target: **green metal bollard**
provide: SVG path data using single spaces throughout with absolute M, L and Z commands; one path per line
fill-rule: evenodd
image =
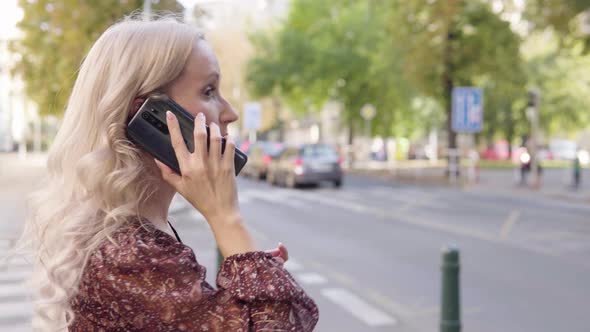
M 219 270 L 224 259 L 224 258 L 219 248 L 218 247 L 216 248 L 217 254 L 217 271 L 219 271 Z
M 448 247 L 443 249 L 442 256 L 442 291 L 440 332 L 461 332 L 460 304 L 460 280 L 459 276 L 460 266 L 460 259 L 458 249 Z

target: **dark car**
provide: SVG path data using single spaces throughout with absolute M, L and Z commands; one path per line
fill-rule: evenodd
M 268 167 L 273 159 L 278 156 L 283 149 L 283 144 L 276 142 L 255 142 L 248 147 L 248 161 L 243 172 L 246 176 L 251 176 L 258 179 L 265 179 L 267 175 Z
M 285 148 L 283 152 L 272 162 L 268 172 L 267 181 L 272 184 L 276 184 L 285 185 L 292 188 L 305 184 L 318 184 L 325 181 L 331 182 L 336 187 L 340 187 L 342 183 L 343 174 L 341 166 L 341 159 L 336 151 L 332 146 L 325 144 L 306 144 L 301 146 Z

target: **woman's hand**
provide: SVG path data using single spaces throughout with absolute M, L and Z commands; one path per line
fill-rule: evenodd
M 289 256 L 287 248 L 281 243 L 279 243 L 277 248 L 265 251 L 269 253 L 283 264 L 288 261 Z
M 173 170 L 156 160 L 164 180 L 168 183 L 202 214 L 210 225 L 222 252 L 226 257 L 232 254 L 245 252 L 254 250 L 253 242 L 241 221 L 238 201 L 234 165 L 235 143 L 228 139 L 226 143 L 225 151 L 222 156 L 222 138 L 219 126 L 214 123 L 210 123 L 209 152 L 207 148 L 207 136 L 205 116 L 200 112 L 195 119 L 194 134 L 194 153 L 189 151 L 180 132 L 178 121 L 172 112 L 167 111 L 166 117 L 173 147 L 180 167 L 181 175 L 176 174 Z
M 167 111 L 166 117 L 173 147 L 180 167 L 181 175 L 177 174 L 167 166 L 156 160 L 161 171 L 163 179 L 171 185 L 210 222 L 215 222 L 226 217 L 239 215 L 239 211 L 234 166 L 235 143 L 229 139 L 226 143 L 225 152 L 222 156 L 222 138 L 218 124 L 210 123 L 210 148 L 207 152 L 207 135 L 204 115 L 200 112 L 195 119 L 194 134 L 194 153 L 189 152 L 180 132 L 178 121 L 173 113 Z

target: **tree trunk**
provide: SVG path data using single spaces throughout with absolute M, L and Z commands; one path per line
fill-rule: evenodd
M 276 118 L 275 120 L 277 125 L 278 133 L 278 140 L 281 142 L 285 141 L 284 140 L 284 123 L 282 119 L 281 108 L 281 103 L 278 97 L 274 96 L 273 98 L 272 96 L 272 102 Z
M 452 124 L 452 93 L 454 85 L 452 74 L 451 49 L 452 32 L 449 32 L 446 43 L 444 54 L 444 72 L 443 77 L 444 95 L 446 106 L 448 141 L 448 154 L 447 175 L 451 176 L 451 165 L 454 161 L 455 165 L 460 165 L 460 157 L 456 156 L 455 160 L 451 160 L 455 157 L 449 151 L 457 149 L 457 134 L 453 131 Z M 459 175 L 459 168 L 457 167 L 454 174 Z
M 510 160 L 512 157 L 512 143 L 514 139 L 515 131 L 515 127 L 512 110 L 508 109 L 509 110 L 508 117 L 506 125 L 507 129 L 506 135 L 508 146 L 508 159 Z

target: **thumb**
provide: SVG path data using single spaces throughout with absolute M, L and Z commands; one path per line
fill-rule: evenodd
M 161 173 L 162 178 L 174 188 L 178 191 L 180 190 L 181 177 L 177 174 L 169 167 L 158 160 L 154 159 L 155 162 Z

